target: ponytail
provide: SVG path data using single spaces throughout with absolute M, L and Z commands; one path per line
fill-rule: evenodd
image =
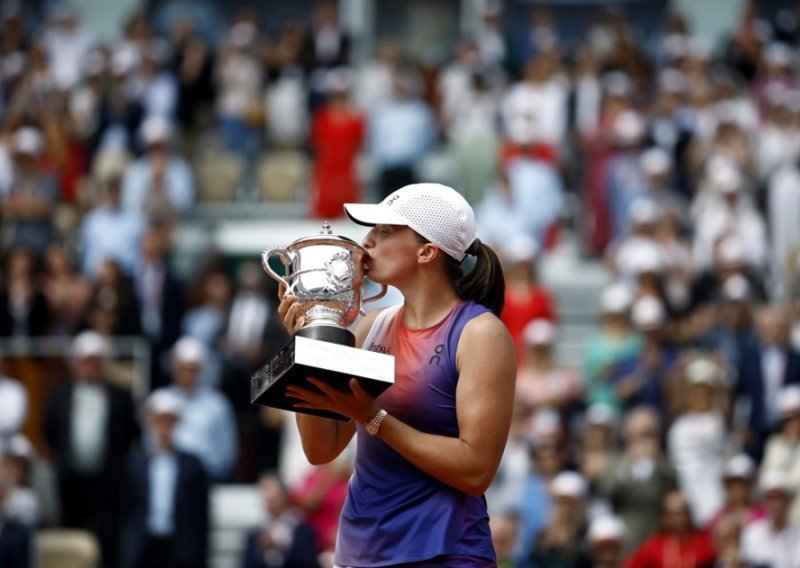
M 505 295 L 505 280 L 500 260 L 492 248 L 477 240 L 467 253 L 475 258 L 475 263 L 471 270 L 464 273 L 463 264 L 445 254 L 445 271 L 456 281 L 456 291 L 459 297 L 465 300 L 472 300 L 486 307 L 499 317 L 504 307 Z

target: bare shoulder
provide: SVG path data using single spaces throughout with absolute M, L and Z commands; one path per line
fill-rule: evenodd
M 379 313 L 387 309 L 385 308 L 378 308 L 370 311 L 357 323 L 355 331 L 356 341 L 356 346 L 361 347 L 368 334 L 371 327 Z
M 464 327 L 458 347 L 458 356 L 459 362 L 463 359 L 472 360 L 476 358 L 486 358 L 488 354 L 495 361 L 499 358 L 508 359 L 511 364 L 516 363 L 512 338 L 505 324 L 496 316 L 490 312 L 486 312 L 477 316 L 469 321 Z

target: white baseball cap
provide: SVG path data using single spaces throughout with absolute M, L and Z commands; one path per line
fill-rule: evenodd
M 170 120 L 161 116 L 153 116 L 146 119 L 142 124 L 140 128 L 140 133 L 142 141 L 145 145 L 149 145 L 159 143 L 165 143 L 169 141 L 173 134 L 173 126 Z
M 463 196 L 451 187 L 436 183 L 418 183 L 404 186 L 391 194 L 378 204 L 346 203 L 343 208 L 350 219 L 361 225 L 372 226 L 379 224 L 407 226 L 457 260 L 462 261 L 466 255 L 467 249 L 475 242 L 476 230 L 475 217 L 472 208 Z
M 189 336 L 184 336 L 177 340 L 174 345 L 172 350 L 173 360 L 176 364 L 185 363 L 203 365 L 207 356 L 207 350 L 204 344 L 196 338 Z
M 593 519 L 590 524 L 587 534 L 588 541 L 595 543 L 605 541 L 620 541 L 624 539 L 626 533 L 626 529 L 624 523 L 620 518 L 613 515 L 606 514 Z
M 44 139 L 40 131 L 36 128 L 28 126 L 24 126 L 16 130 L 12 136 L 12 144 L 14 151 L 23 154 L 37 156 L 41 153 L 44 148 Z
M 730 458 L 725 464 L 723 470 L 723 477 L 726 479 L 751 479 L 755 473 L 755 465 L 753 460 L 747 454 L 741 453 Z
M 146 407 L 149 412 L 154 415 L 169 414 L 176 416 L 180 416 L 184 405 L 182 400 L 175 394 L 169 390 L 163 389 L 159 389 L 154 392 L 147 398 Z
M 785 419 L 800 413 L 800 386 L 792 384 L 784 387 L 780 390 L 776 402 L 776 409 L 781 419 Z
M 758 484 L 759 489 L 762 495 L 776 491 L 780 491 L 789 497 L 793 492 L 791 484 L 785 471 L 778 469 L 771 469 L 773 470 L 768 470 L 761 474 Z
M 600 299 L 600 309 L 605 314 L 619 314 L 626 313 L 630 308 L 633 301 L 633 294 L 629 287 L 625 284 L 620 282 L 616 282 L 608 286 L 601 292 Z
M 556 338 L 558 333 L 557 326 L 549 320 L 542 318 L 537 318 L 528 323 L 523 330 L 523 336 L 524 340 L 527 345 L 551 345 Z
M 721 374 L 719 366 L 709 359 L 704 357 L 699 357 L 688 364 L 685 370 L 686 382 L 690 385 L 718 385 L 721 381 Z
M 667 316 L 664 306 L 661 301 L 654 297 L 647 296 L 639 299 L 633 304 L 631 312 L 631 318 L 635 326 L 642 330 L 651 330 L 660 328 L 665 323 Z
M 551 483 L 551 491 L 555 496 L 568 497 L 575 499 L 584 499 L 588 492 L 588 487 L 585 479 L 578 473 L 571 471 L 563 471 L 556 476 Z
M 103 336 L 96 332 L 91 330 L 87 330 L 78 334 L 71 343 L 71 353 L 73 358 L 96 357 L 104 357 L 107 353 L 108 347 L 106 341 Z

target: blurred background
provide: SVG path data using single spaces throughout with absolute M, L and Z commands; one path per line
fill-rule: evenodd
M 521 0 L 75 1 L 1 1 L 0 12 L 0 566 L 330 566 L 338 518 L 351 472 L 352 450 L 330 465 L 310 467 L 301 452 L 292 413 L 250 405 L 249 378 L 288 338 L 276 317 L 277 285 L 261 270 L 260 251 L 317 233 L 326 220 L 337 234 L 360 240 L 364 230 L 343 218 L 343 202 L 379 200 L 407 182 L 436 181 L 456 187 L 475 208 L 479 237 L 496 249 L 506 267 L 507 295 L 503 316 L 518 349 L 517 407 L 503 463 L 487 496 L 500 566 L 800 566 L 800 326 L 800 6 L 788 0 L 612 0 Z M 383 303 L 402 301 L 395 291 Z

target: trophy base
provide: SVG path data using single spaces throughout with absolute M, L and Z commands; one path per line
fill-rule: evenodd
M 394 383 L 394 356 L 375 352 L 331 342 L 308 338 L 299 332 L 251 378 L 251 403 L 345 421 L 349 419 L 334 412 L 292 407 L 296 400 L 285 396 L 286 386 L 295 385 L 309 389 L 315 389 L 306 379 L 312 376 L 341 391 L 349 391 L 349 380 L 354 377 L 358 379 L 362 388 L 372 396 L 376 397 Z
M 352 332 L 345 328 L 337 327 L 330 325 L 316 325 L 302 328 L 296 332 L 296 335 L 310 339 L 322 341 L 351 347 L 355 347 L 355 336 Z

